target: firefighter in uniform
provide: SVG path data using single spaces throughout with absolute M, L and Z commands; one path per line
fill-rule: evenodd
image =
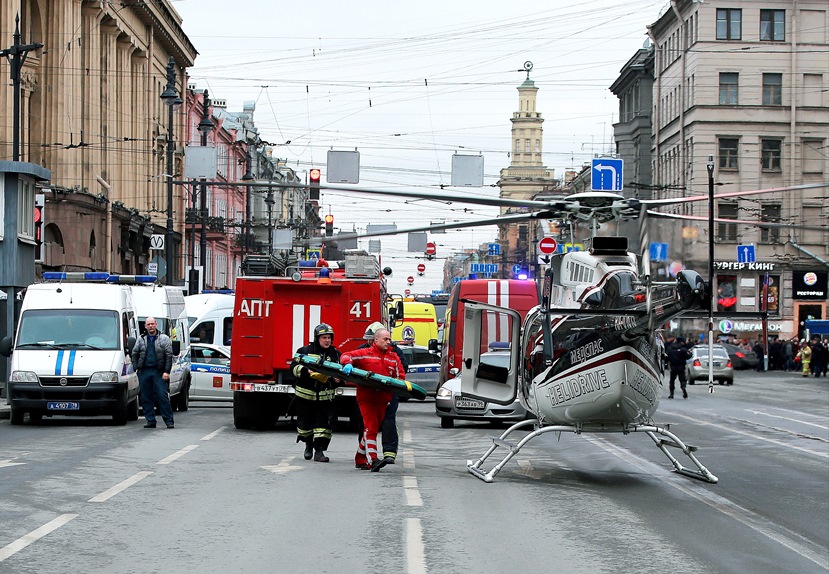
M 304 458 L 309 461 L 312 457 L 317 462 L 329 462 L 329 458 L 325 454 L 331 440 L 334 417 L 336 416 L 333 400 L 338 380 L 322 374 L 313 372 L 306 367 L 294 362 L 292 371 L 296 379 L 295 390 L 297 421 L 297 442 L 305 442 Z M 334 332 L 332 327 L 324 322 L 314 328 L 314 340 L 309 344 L 296 350 L 296 353 L 321 356 L 325 360 L 338 363 L 340 359 L 340 354 L 333 344 Z
M 388 406 L 392 398 L 392 392 L 375 389 L 362 385 L 357 385 L 357 402 L 364 422 L 364 433 L 360 440 L 355 457 L 355 467 L 359 469 L 369 469 L 373 472 L 377 472 L 389 462 L 385 457 L 378 456 L 377 446 L 377 437 Z M 342 371 L 348 376 L 351 372 L 353 363 L 362 369 L 382 375 L 400 379 L 405 377 L 405 371 L 399 357 L 391 348 L 390 332 L 383 328 L 375 331 L 373 344 L 367 348 L 353 350 L 342 354 L 340 361 L 344 366 Z

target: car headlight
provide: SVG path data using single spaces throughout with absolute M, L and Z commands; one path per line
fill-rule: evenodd
M 90 383 L 100 383 L 119 382 L 119 374 L 114 371 L 103 371 L 93 373 L 89 380 Z
M 15 382 L 24 382 L 35 383 L 39 382 L 38 376 L 35 372 L 25 371 L 13 371 L 11 375 L 10 381 Z
M 437 390 L 436 396 L 439 398 L 451 398 L 452 396 L 452 392 L 451 390 L 444 387 L 441 387 L 441 388 Z

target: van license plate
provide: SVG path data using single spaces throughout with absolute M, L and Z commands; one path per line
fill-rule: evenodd
M 79 410 L 80 406 L 78 402 L 47 402 L 47 410 Z

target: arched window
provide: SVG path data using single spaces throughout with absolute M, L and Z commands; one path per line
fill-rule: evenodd
M 89 252 L 88 254 L 90 258 L 94 258 L 95 254 L 96 242 L 94 229 L 90 232 L 89 247 Z

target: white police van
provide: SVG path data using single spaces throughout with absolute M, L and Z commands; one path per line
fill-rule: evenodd
M 7 390 L 11 424 L 23 424 L 26 412 L 33 423 L 41 420 L 43 416 L 64 415 L 110 415 L 117 425 L 138 418 L 138 378 L 131 364 L 130 353 L 139 333 L 137 315 L 130 287 L 115 282 L 126 276 L 113 276 L 106 273 L 43 273 L 44 283 L 34 284 L 26 289 L 15 337 L 5 337 L 0 343 L 0 354 L 11 357 L 11 367 Z M 133 281 L 156 279 L 131 276 Z
M 193 342 L 197 342 L 227 347 L 231 345 L 231 340 L 235 295 L 232 290 L 222 290 L 215 292 L 205 292 L 184 297 L 187 312 L 190 323 L 190 336 Z
M 172 286 L 164 286 L 154 282 L 131 282 L 130 286 L 135 303 L 140 333 L 145 331 L 144 322 L 148 316 L 156 319 L 158 331 L 167 334 L 171 339 L 173 350 L 173 360 L 169 381 L 169 391 L 172 410 L 185 411 L 189 410 L 189 389 L 191 377 L 191 368 L 189 323 L 183 294 L 180 288 Z

